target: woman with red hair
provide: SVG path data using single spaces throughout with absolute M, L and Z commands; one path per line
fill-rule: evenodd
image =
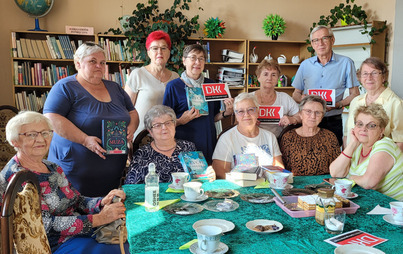
M 131 73 L 126 85 L 125 90 L 130 97 L 139 115 L 139 125 L 136 132 L 134 134 L 134 139 L 144 128 L 144 116 L 152 106 L 162 104 L 166 85 L 170 81 L 179 77 L 178 73 L 170 71 L 166 68 L 166 64 L 170 58 L 171 42 L 169 35 L 163 31 L 158 30 L 149 34 L 146 40 L 147 55 L 150 59 L 150 64 L 142 67 L 134 69 Z

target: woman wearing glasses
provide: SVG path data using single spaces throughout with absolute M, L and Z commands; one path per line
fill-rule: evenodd
M 318 127 L 326 111 L 326 102 L 319 96 L 308 95 L 303 98 L 299 106 L 299 115 L 302 120 L 302 126 L 298 128 L 290 130 L 283 135 L 280 141 L 280 146 L 284 163 L 286 169 L 290 171 L 295 175 L 312 175 L 329 174 L 329 165 L 340 153 L 338 141 L 334 133 L 326 129 Z
M 258 117 L 258 107 L 259 105 L 254 95 L 246 93 L 241 93 L 235 98 L 234 107 L 236 117 L 238 125 L 224 133 L 223 133 L 218 142 L 213 155 L 213 167 L 218 178 L 225 179 L 225 173 L 229 172 L 234 166 L 234 155 L 241 154 L 255 154 L 259 160 L 259 165 L 264 166 L 271 166 L 284 168 L 280 150 L 275 135 L 268 131 L 260 128 L 256 125 Z
M 209 165 L 210 165 L 212 156 L 216 143 L 216 136 L 215 122 L 233 114 L 232 104 L 233 98 L 228 98 L 224 100 L 225 110 L 220 112 L 221 105 L 219 101 L 208 102 L 208 115 L 201 115 L 197 109 L 193 108 L 189 109 L 185 87 L 200 87 L 205 83 L 216 83 L 212 80 L 204 77 L 202 73 L 205 63 L 206 53 L 203 47 L 197 43 L 186 47 L 183 53 L 183 63 L 185 67 L 185 71 L 181 74 L 181 78 L 176 79 L 168 83 L 164 96 L 163 104 L 172 108 L 175 112 L 178 119 L 177 121 L 176 138 L 186 140 L 195 143 L 197 150 L 202 151 Z
M 150 63 L 143 67 L 134 69 L 131 73 L 125 87 L 125 90 L 131 98 L 133 104 L 138 112 L 140 121 L 139 126 L 133 136 L 134 140 L 136 137 L 145 127 L 143 122 L 144 116 L 152 106 L 162 104 L 165 88 L 168 82 L 179 77 L 177 73 L 167 69 L 166 65 L 170 57 L 171 43 L 169 35 L 162 31 L 158 30 L 149 34 L 146 40 L 146 44 L 147 54 L 150 59 Z
M 392 139 L 384 136 L 386 126 L 388 125 L 389 118 L 386 112 L 380 104 L 373 103 L 368 106 L 359 106 L 354 112 L 354 117 L 355 127 L 350 130 L 350 141 L 347 145 L 344 150 L 330 166 L 330 172 L 333 177 L 346 177 L 354 181 L 363 188 L 376 190 L 397 200 L 403 201 L 403 154 L 399 148 Z
M 137 184 L 144 183 L 145 177 L 148 173 L 148 166 L 152 161 L 156 166 L 156 171 L 159 176 L 160 182 L 172 182 L 171 173 L 174 172 L 183 172 L 183 169 L 178 157 L 179 153 L 182 152 L 195 151 L 196 149 L 195 145 L 191 142 L 179 139 L 175 139 L 175 128 L 177 120 L 174 111 L 169 107 L 162 105 L 155 105 L 146 114 L 144 118 L 144 123 L 146 128 L 154 140 L 149 144 L 142 146 L 134 153 L 125 182 L 125 184 Z
M 344 132 L 344 143 L 346 146 L 349 140 L 346 140 L 349 132 L 354 126 L 354 111 L 360 106 L 367 106 L 376 103 L 382 105 L 390 118 L 390 120 L 385 129 L 384 135 L 391 138 L 400 148 L 403 152 L 403 102 L 387 85 L 388 70 L 386 65 L 378 58 L 374 57 L 370 57 L 363 62 L 357 74 L 358 78 L 367 92 L 353 99 L 350 105 L 349 111 L 349 115 Z

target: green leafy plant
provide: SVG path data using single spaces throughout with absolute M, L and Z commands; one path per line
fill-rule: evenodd
M 286 23 L 282 17 L 276 14 L 271 14 L 267 16 L 266 17 L 263 21 L 263 27 L 262 27 L 266 36 L 272 37 L 274 36 L 278 36 L 284 33 L 284 31 L 285 33 Z
M 168 33 L 170 36 L 172 44 L 170 61 L 168 63 L 167 67 L 174 71 L 182 71 L 182 56 L 185 45 L 185 41 L 194 33 L 198 31 L 200 27 L 199 21 L 199 15 L 190 18 L 185 15 L 182 11 L 190 9 L 189 4 L 192 0 L 175 0 L 170 8 L 163 11 L 160 10 L 157 0 L 149 0 L 147 5 L 142 3 L 138 3 L 131 16 L 120 17 L 119 20 L 125 19 L 123 26 L 124 31 L 118 28 L 116 29 L 110 28 L 105 34 L 111 32 L 114 34 L 123 34 L 128 37 L 130 42 L 129 45 L 131 51 L 137 51 L 136 60 L 143 61 L 148 65 L 147 51 L 145 44 L 147 36 L 152 32 L 158 30 L 162 30 Z M 200 6 L 198 10 L 203 10 Z
M 355 4 L 351 6 L 356 0 L 345 0 L 346 4 L 345 3 L 341 3 L 330 10 L 330 14 L 326 16 L 324 15 L 320 16 L 319 22 L 314 22 L 310 30 L 310 34 L 316 26 L 321 25 L 331 27 L 333 27 L 337 25 L 339 21 L 343 21 L 346 25 L 362 25 L 364 29 L 362 30 L 361 34 L 367 34 L 372 37 L 374 35 L 382 33 L 386 28 L 386 24 L 380 27 L 371 26 L 371 29 L 367 29 L 368 27 L 368 16 L 366 12 L 362 7 Z M 310 46 L 306 49 L 314 56 L 314 49 Z M 370 44 L 377 43 L 372 38 Z M 311 44 L 309 38 L 306 40 L 307 44 Z
M 222 38 L 226 28 L 225 26 L 225 22 L 222 22 L 224 21 L 217 18 L 219 17 L 214 18 L 210 17 L 204 24 L 205 26 L 204 33 L 207 38 Z

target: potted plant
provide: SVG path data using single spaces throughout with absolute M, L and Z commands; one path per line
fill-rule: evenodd
M 276 14 L 269 14 L 263 21 L 263 27 L 262 27 L 266 36 L 272 37 L 273 40 L 277 40 L 278 36 L 284 33 L 286 27 L 286 23 L 282 17 Z
M 145 42 L 148 35 L 152 32 L 158 30 L 162 30 L 168 33 L 170 36 L 172 44 L 170 61 L 168 63 L 167 68 L 180 72 L 182 69 L 182 54 L 185 46 L 185 42 L 191 35 L 199 30 L 200 24 L 198 23 L 199 15 L 189 18 L 181 11 L 185 10 L 189 10 L 189 4 L 192 0 L 175 0 L 170 8 L 163 11 L 160 10 L 157 0 L 149 0 L 147 6 L 143 3 L 138 3 L 131 16 L 124 16 L 119 18 L 119 20 L 124 19 L 123 26 L 124 31 L 117 29 L 110 28 L 105 34 L 111 32 L 114 34 L 123 34 L 129 38 L 130 44 L 130 50 L 137 52 L 136 59 L 137 61 L 144 61 L 146 65 L 150 61 L 147 58 L 147 50 L 145 47 Z M 200 6 L 198 10 L 203 10 Z
M 207 38 L 222 38 L 226 28 L 225 26 L 225 22 L 222 22 L 224 21 L 217 18 L 219 17 L 213 18 L 211 17 L 206 21 L 204 25 L 205 25 L 204 33 Z

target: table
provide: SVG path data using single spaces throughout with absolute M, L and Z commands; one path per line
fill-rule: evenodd
M 300 218 L 292 218 L 274 203 L 264 204 L 253 204 L 242 200 L 239 196 L 232 199 L 239 203 L 239 208 L 231 212 L 213 212 L 205 209 L 200 213 L 188 216 L 172 215 L 162 210 L 152 213 L 145 212 L 144 206 L 135 205 L 134 202 L 144 202 L 144 184 L 138 185 L 124 185 L 123 188 L 127 195 L 125 204 L 127 209 L 127 224 L 131 253 L 190 253 L 189 250 L 179 250 L 178 248 L 189 241 L 198 238 L 192 226 L 197 220 L 216 218 L 232 221 L 235 225 L 235 229 L 222 236 L 221 241 L 229 246 L 229 253 L 333 253 L 335 246 L 322 241 L 333 236 L 327 233 L 324 227 L 315 222 L 314 217 Z M 351 201 L 361 205 L 356 214 L 347 215 L 344 232 L 358 229 L 382 238 L 390 239 L 375 247 L 387 253 L 403 253 L 403 228 L 385 222 L 382 215 L 370 215 L 366 214 L 378 204 L 384 207 L 389 207 L 389 202 L 395 200 L 376 191 L 363 189 L 356 185 L 352 190 L 360 196 Z M 256 219 L 269 219 L 281 222 L 284 227 L 281 232 L 270 234 L 257 234 L 246 228 L 245 224 L 249 221 Z M 254 193 L 271 193 L 270 189 L 255 189 L 251 187 L 242 188 L 225 180 L 203 183 L 203 188 L 207 190 L 225 188 L 237 189 L 241 194 Z M 329 174 L 319 176 L 295 176 L 293 184 L 294 188 L 302 188 L 306 185 L 321 183 L 324 178 L 328 178 Z M 168 183 L 160 183 L 160 200 L 178 199 L 183 194 L 175 193 L 166 193 Z

